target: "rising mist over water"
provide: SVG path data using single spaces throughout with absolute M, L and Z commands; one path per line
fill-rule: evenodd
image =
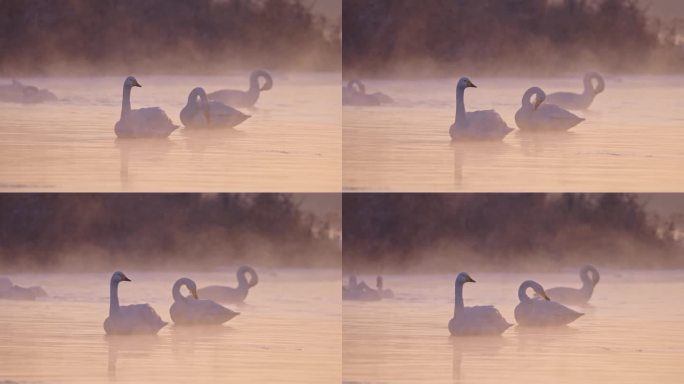
M 650 2 L 627 0 L 566 0 L 562 1 L 542 0 L 465 0 L 461 1 L 435 0 L 418 7 L 411 0 L 381 0 L 370 3 L 362 0 L 344 0 L 343 5 L 343 23 L 344 33 L 343 64 L 345 77 L 358 76 L 402 76 L 415 77 L 453 75 L 454 71 L 473 74 L 538 76 L 585 70 L 591 68 L 607 72 L 681 72 L 684 64 L 684 53 L 679 36 L 681 26 L 672 20 L 661 20 L 647 13 Z
M 325 70 L 338 70 L 341 45 L 339 21 L 327 19 L 304 2 L 297 0 L 268 0 L 264 1 L 240 0 L 109 0 L 85 1 L 1 0 L 0 5 L 0 52 L 0 74 L 13 76 L 33 74 L 95 74 L 128 72 L 145 73 L 224 73 L 232 69 L 260 67 L 275 69 Z
M 682 267 L 684 263 L 681 233 L 676 223 L 677 211 L 668 215 L 656 214 L 648 208 L 648 198 L 633 194 L 398 194 L 375 194 L 347 194 L 343 195 L 344 269 L 349 273 L 363 271 L 456 271 L 471 268 L 501 270 L 553 270 L 589 262 L 614 268 L 645 268 Z

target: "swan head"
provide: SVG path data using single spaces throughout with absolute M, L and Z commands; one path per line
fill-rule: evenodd
M 600 281 L 600 275 L 597 269 L 592 265 L 588 264 L 581 267 L 580 272 L 580 276 L 583 282 L 590 283 L 593 287 Z
M 349 278 L 349 286 L 351 287 L 355 287 L 357 284 L 357 277 L 355 275 L 351 275 Z
M 462 285 L 468 282 L 476 282 L 473 278 L 469 276 L 470 275 L 464 272 L 462 272 L 458 274 L 456 281 L 456 283 Z
M 121 282 L 122 281 L 131 281 L 123 272 L 119 271 L 116 271 L 112 276 L 111 281 L 117 283 Z
M 130 76 L 128 77 L 127 77 L 124 83 L 124 86 L 127 87 L 131 88 L 134 87 L 142 87 L 138 82 L 135 77 L 131 76 Z
M 377 276 L 376 281 L 376 287 L 380 290 L 382 290 L 383 286 L 383 280 L 382 276 Z
M 477 88 L 477 86 L 476 85 L 472 83 L 470 79 L 466 77 L 463 77 L 458 81 L 457 88 L 464 89 L 470 87 Z

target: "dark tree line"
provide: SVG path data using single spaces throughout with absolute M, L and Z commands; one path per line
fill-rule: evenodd
M 138 73 L 143 70 L 188 71 L 220 70 L 232 67 L 280 67 L 331 68 L 339 65 L 340 42 L 322 16 L 315 15 L 300 0 L 95 0 L 0 0 L 0 69 L 5 73 L 35 73 L 65 70 L 81 67 L 97 72 L 135 69 Z
M 353 269 L 375 264 L 398 265 L 409 265 L 426 257 L 426 253 L 444 251 L 456 262 L 461 256 L 455 249 L 467 250 L 477 255 L 483 264 L 514 262 L 537 258 L 561 264 L 582 255 L 591 255 L 595 263 L 606 262 L 643 264 L 672 262 L 677 246 L 671 232 L 661 231 L 669 224 L 647 214 L 636 196 L 627 194 L 568 194 L 558 195 L 536 194 L 344 194 L 343 201 L 344 267 Z
M 218 265 L 244 260 L 257 260 L 283 265 L 339 264 L 339 251 L 334 241 L 314 237 L 311 230 L 317 219 L 301 211 L 289 195 L 275 194 L 226 194 L 212 195 L 190 194 L 1 194 L 0 199 L 0 264 L 8 267 L 26 265 L 44 267 L 58 266 L 65 261 L 76 262 L 85 268 L 124 263 L 139 266 L 156 266 L 176 263 Z
M 346 74 L 389 74 L 395 71 L 428 71 L 434 75 L 453 75 L 454 71 L 474 71 L 496 73 L 546 74 L 570 70 L 585 70 L 589 67 L 608 71 L 629 71 L 647 69 L 643 66 L 651 64 L 661 70 L 681 70 L 684 57 L 681 49 L 676 49 L 673 40 L 659 37 L 660 29 L 650 22 L 636 0 L 566 0 L 562 1 L 536 0 L 433 0 L 426 2 L 407 0 L 344 0 L 343 5 L 343 66 Z

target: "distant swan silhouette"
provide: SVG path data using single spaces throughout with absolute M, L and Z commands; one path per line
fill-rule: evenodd
M 0 276 L 0 299 L 19 300 L 34 300 L 39 297 L 45 297 L 48 295 L 43 288 L 36 286 L 29 287 L 27 288 L 14 285 L 8 277 Z
M 520 325 L 527 326 L 557 326 L 569 324 L 584 314 L 582 314 L 566 307 L 563 305 L 554 301 L 550 301 L 548 296 L 540 284 L 531 280 L 527 280 L 521 284 L 518 291 L 518 295 L 520 302 L 516 307 L 514 312 L 516 320 Z M 531 299 L 526 292 L 528 288 L 532 288 L 541 298 Z
M 255 270 L 248 266 L 241 266 L 237 271 L 238 286 L 235 288 L 220 286 L 209 286 L 199 289 L 198 292 L 199 296 L 205 299 L 221 302 L 230 303 L 239 303 L 244 301 L 248 293 L 250 288 L 254 287 L 258 282 L 258 276 Z M 251 275 L 249 281 L 246 276 L 247 274 Z
M 506 321 L 497 309 L 493 306 L 483 306 L 465 307 L 463 299 L 463 287 L 466 282 L 475 282 L 466 272 L 460 272 L 455 281 L 455 296 L 454 313 L 453 318 L 449 321 L 448 326 L 450 333 L 456 336 L 479 335 L 498 335 L 502 333 L 512 325 Z
M 273 80 L 271 74 L 264 70 L 254 70 L 250 76 L 250 88 L 246 91 L 226 89 L 213 92 L 208 95 L 209 99 L 220 101 L 228 105 L 236 107 L 250 107 L 254 105 L 258 99 L 261 91 L 266 91 L 272 89 L 273 85 Z M 265 79 L 264 85 L 260 87 L 259 80 L 261 78 Z
M 233 128 L 250 117 L 250 115 L 246 115 L 239 111 L 218 101 L 209 101 L 205 90 L 200 87 L 196 87 L 190 92 L 186 106 L 182 110 L 180 114 L 181 121 L 187 128 Z
M 585 120 L 555 105 L 549 104 L 544 102 L 546 95 L 543 90 L 538 87 L 532 87 L 525 92 L 522 98 L 522 105 L 515 115 L 515 120 L 517 125 L 521 130 L 528 131 L 566 131 Z M 529 101 L 533 95 L 537 95 L 534 104 Z
M 588 109 L 595 97 L 597 95 L 605 90 L 605 82 L 602 76 L 596 72 L 590 72 L 585 74 L 583 81 L 584 86 L 584 90 L 581 94 L 569 92 L 558 92 L 547 95 L 547 102 L 563 108 L 574 110 L 581 110 Z M 597 80 L 597 85 L 594 89 L 593 80 Z
M 178 126 L 173 124 L 164 111 L 157 107 L 137 109 L 133 110 L 131 108 L 130 96 L 132 87 L 142 87 L 135 78 L 131 76 L 124 81 L 122 107 L 120 120 L 115 124 L 115 132 L 118 137 L 123 138 L 161 138 L 168 137 Z
M 342 300 L 361 301 L 378 301 L 382 299 L 381 294 L 377 291 L 371 288 L 363 281 L 359 283 L 355 275 L 350 275 L 348 285 L 342 287 Z
M 501 140 L 509 133 L 513 131 L 506 123 L 497 112 L 493 110 L 489 110 L 466 112 L 464 101 L 464 93 L 466 88 L 471 87 L 477 88 L 468 78 L 464 77 L 458 81 L 456 89 L 456 109 L 455 120 L 448 131 L 453 140 Z
M 118 286 L 121 281 L 132 281 L 122 273 L 118 271 L 113 274 L 110 281 L 110 304 L 109 315 L 105 320 L 103 325 L 106 333 L 111 334 L 125 335 L 132 334 L 155 334 L 168 323 L 163 321 L 153 308 L 148 304 L 141 304 L 120 306 L 118 298 Z
M 213 301 L 198 299 L 198 296 L 195 282 L 188 278 L 180 278 L 175 283 L 172 289 L 172 294 L 175 301 L 170 308 L 170 315 L 174 323 L 181 325 L 218 325 L 227 322 L 239 314 Z M 184 297 L 180 292 L 181 286 L 186 286 L 191 293 L 192 297 Z
M 27 104 L 34 104 L 49 101 L 57 101 L 58 99 L 56 95 L 46 89 L 40 89 L 31 85 L 26 85 L 15 79 L 13 79 L 10 84 L 0 85 L 0 102 L 9 102 Z
M 598 271 L 593 265 L 585 265 L 580 268 L 579 274 L 582 282 L 582 287 L 579 289 L 567 287 L 557 287 L 546 290 L 546 294 L 553 300 L 564 304 L 573 305 L 586 305 L 593 293 L 594 288 L 601 278 Z
M 353 79 L 348 81 L 347 85 L 342 88 L 342 105 L 359 106 L 377 106 L 383 104 L 393 103 L 394 101 L 391 97 L 381 92 L 376 92 L 372 94 L 367 94 L 365 85 L 359 80 Z
M 376 285 L 378 293 L 380 294 L 382 298 L 393 298 L 395 297 L 393 291 L 389 289 L 383 289 L 384 282 L 382 276 L 377 276 L 376 281 Z

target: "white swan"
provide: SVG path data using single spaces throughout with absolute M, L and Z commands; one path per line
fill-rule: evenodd
M 250 288 L 254 287 L 258 282 L 258 276 L 255 270 L 248 266 L 241 266 L 237 271 L 238 286 L 235 288 L 220 286 L 210 286 L 199 289 L 198 293 L 200 297 L 219 302 L 232 303 L 239 303 L 244 301 L 248 293 Z M 247 274 L 251 275 L 249 281 L 246 276 Z
M 527 326 L 556 326 L 565 325 L 570 323 L 583 315 L 583 314 L 566 307 L 563 305 L 554 301 L 550 301 L 548 296 L 540 284 L 531 280 L 527 280 L 521 284 L 518 291 L 518 295 L 520 302 L 516 307 L 514 312 L 516 320 L 520 325 Z M 537 298 L 533 299 L 528 296 L 526 290 L 531 287 L 541 298 Z
M 182 110 L 180 114 L 181 122 L 188 128 L 233 128 L 252 116 L 244 114 L 236 109 L 217 101 L 209 101 L 205 90 L 200 87 L 196 87 L 190 92 L 186 106 Z
M 580 268 L 579 274 L 582 282 L 582 287 L 578 289 L 567 287 L 557 287 L 546 290 L 546 294 L 553 300 L 562 303 L 570 305 L 586 305 L 593 293 L 594 288 L 601 278 L 598 271 L 593 265 L 585 265 Z
M 123 138 L 161 138 L 168 137 L 178 126 L 173 124 L 164 111 L 157 107 L 137 109 L 133 110 L 131 108 L 130 96 L 132 87 L 142 87 L 134 77 L 130 76 L 124 80 L 123 89 L 123 94 L 122 107 L 120 119 L 115 126 L 115 132 L 118 137 Z
M 8 277 L 2 276 L 0 278 L 0 299 L 19 300 L 34 300 L 39 297 L 45 297 L 48 295 L 43 288 L 36 286 L 29 287 L 27 288 L 14 285 Z
M 0 85 L 0 101 L 27 104 L 34 104 L 49 101 L 57 101 L 58 99 L 56 95 L 46 89 L 40 89 L 34 86 L 29 85 L 25 85 L 19 81 L 13 79 L 10 84 Z
M 565 131 L 575 126 L 585 120 L 555 105 L 544 103 L 546 96 L 543 90 L 538 87 L 532 87 L 525 92 L 522 98 L 522 105 L 515 115 L 515 120 L 517 125 L 521 130 L 538 131 Z M 530 100 L 534 94 L 536 96 L 534 106 Z
M 590 72 L 585 74 L 583 82 L 584 84 L 584 90 L 581 94 L 569 92 L 558 92 L 547 95 L 547 102 L 563 108 L 574 110 L 581 110 L 588 109 L 592 103 L 596 95 L 604 91 L 605 89 L 605 84 L 604 80 L 600 74 L 596 72 Z M 593 80 L 597 80 L 597 85 L 594 89 Z
M 363 301 L 378 301 L 382 299 L 381 294 L 377 291 L 371 288 L 364 282 L 357 282 L 357 278 L 354 274 L 349 277 L 349 282 L 347 286 L 342 288 L 342 300 Z
M 393 103 L 394 101 L 391 97 L 381 92 L 376 92 L 372 94 L 367 94 L 365 86 L 360 80 L 354 79 L 348 81 L 347 85 L 342 87 L 342 101 L 343 105 L 360 106 L 377 106 L 383 104 Z
M 380 294 L 382 298 L 393 298 L 395 297 L 393 291 L 389 289 L 383 289 L 384 282 L 382 276 L 377 276 L 376 281 L 376 285 L 378 293 Z
M 194 281 L 188 278 L 180 278 L 175 283 L 172 289 L 172 294 L 175 301 L 170 308 L 170 315 L 174 323 L 181 325 L 219 325 L 230 320 L 239 314 L 211 300 L 204 300 L 198 299 L 197 289 Z M 180 292 L 181 286 L 186 286 L 191 293 L 192 297 L 184 297 Z
M 103 325 L 104 329 L 107 334 L 127 335 L 132 334 L 155 334 L 168 323 L 163 321 L 153 308 L 148 304 L 141 304 L 120 306 L 118 298 L 118 286 L 121 281 L 132 281 L 121 272 L 117 271 L 112 275 L 110 283 L 110 304 L 109 315 L 105 320 Z
M 512 325 L 506 321 L 497 309 L 493 306 L 483 306 L 465 307 L 463 299 L 463 287 L 466 282 L 475 282 L 466 272 L 460 272 L 455 281 L 455 293 L 454 316 L 448 323 L 448 327 L 451 334 L 457 336 L 480 335 L 498 335 L 502 333 Z
M 455 120 L 448 131 L 453 140 L 501 140 L 509 133 L 513 131 L 506 123 L 497 112 L 493 110 L 489 110 L 466 112 L 464 101 L 464 93 L 466 88 L 471 87 L 477 88 L 468 78 L 464 77 L 458 81 L 456 89 L 456 109 Z
M 254 70 L 250 76 L 250 88 L 246 91 L 225 89 L 213 92 L 208 95 L 209 99 L 220 101 L 228 105 L 239 107 L 250 107 L 254 105 L 258 99 L 261 91 L 266 91 L 272 89 L 273 85 L 273 80 L 270 74 L 264 70 Z M 261 78 L 265 79 L 264 85 L 260 87 L 259 79 Z

